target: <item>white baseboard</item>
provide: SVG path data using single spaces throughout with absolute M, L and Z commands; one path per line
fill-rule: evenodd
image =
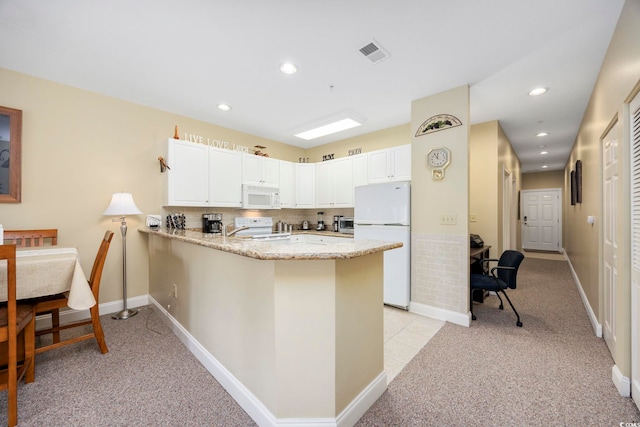
M 418 314 L 437 319 L 446 321 L 463 326 L 470 326 L 471 322 L 471 316 L 470 312 L 464 313 L 460 313 L 424 304 L 410 301 L 409 311 Z
M 267 407 L 212 355 L 168 312 L 152 297 L 148 296 L 149 304 L 153 304 L 173 332 L 202 364 L 227 391 L 257 424 L 261 426 L 312 427 L 345 427 L 354 425 L 370 407 L 384 392 L 387 388 L 387 377 L 384 371 L 377 377 L 335 418 L 283 419 L 279 419 L 272 414 Z
M 594 332 L 597 337 L 602 338 L 603 334 L 602 325 L 598 321 L 593 310 L 592 309 L 587 298 L 580 281 L 572 265 L 570 260 L 565 251 L 564 256 L 568 263 L 573 278 L 584 306 L 586 310 Z
M 631 383 L 630 378 L 623 376 L 619 369 L 615 364 L 612 369 L 612 380 L 620 395 L 624 397 L 631 397 Z
M 63 324 L 82 320 L 91 318 L 89 310 L 68 310 L 60 311 L 60 323 Z M 122 299 L 118 301 L 110 302 L 99 305 L 99 310 L 101 315 L 115 313 L 121 311 L 123 308 L 123 304 Z M 147 305 L 149 304 L 149 294 L 126 299 L 128 308 L 134 308 Z M 39 329 L 51 327 L 51 322 L 50 315 L 39 315 L 36 319 L 36 329 Z
M 585 307 L 590 321 L 594 330 L 595 335 L 599 338 L 603 337 L 602 325 L 598 322 L 594 312 L 593 311 L 584 292 L 579 279 L 572 265 L 570 260 L 565 252 L 564 254 L 570 268 L 574 280 L 577 286 L 580 296 Z M 630 378 L 623 376 L 616 364 L 612 368 L 612 381 L 621 396 L 626 397 L 631 397 L 631 382 Z

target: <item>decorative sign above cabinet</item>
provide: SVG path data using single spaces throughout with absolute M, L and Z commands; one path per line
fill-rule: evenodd
M 335 157 L 335 153 L 330 153 L 332 154 L 327 154 L 322 156 L 322 161 L 333 160 Z
M 206 138 L 202 136 L 184 133 L 184 140 L 186 141 L 209 145 L 213 147 L 237 151 L 245 152 L 249 153 L 249 147 L 228 142 L 228 141 Z
M 348 156 L 350 156 L 357 155 L 362 153 L 362 148 L 354 148 L 356 149 L 352 149 L 348 150 Z

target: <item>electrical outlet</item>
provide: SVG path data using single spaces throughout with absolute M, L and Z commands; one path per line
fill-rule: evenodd
M 455 225 L 457 222 L 457 215 L 453 214 L 443 214 L 441 217 L 441 225 Z
M 177 284 L 174 283 L 172 289 L 172 296 L 177 299 L 178 295 Z
M 469 216 L 469 221 L 472 222 L 477 222 L 477 215 L 475 213 L 471 213 Z

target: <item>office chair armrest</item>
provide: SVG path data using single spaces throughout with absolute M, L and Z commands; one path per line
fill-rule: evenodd
M 504 270 L 515 270 L 515 268 L 514 267 L 504 266 L 496 266 L 492 268 L 490 272 L 494 277 L 496 277 L 495 270 L 499 270 L 497 269 Z
M 496 262 L 500 261 L 498 259 L 490 258 L 481 258 L 477 260 L 477 262 L 482 263 Z

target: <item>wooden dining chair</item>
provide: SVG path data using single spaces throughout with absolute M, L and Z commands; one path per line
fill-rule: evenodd
M 41 297 L 30 300 L 35 303 L 35 309 L 37 314 L 51 314 L 52 327 L 45 329 L 36 331 L 35 335 L 38 336 L 52 334 L 53 336 L 51 344 L 41 346 L 35 349 L 37 354 L 88 339 L 95 338 L 102 354 L 106 354 L 108 350 L 100 320 L 99 307 L 99 292 L 103 268 L 114 232 L 110 231 L 106 231 L 98 250 L 88 282 L 96 302 L 94 306 L 90 308 L 90 319 L 60 325 L 59 318 L 60 309 L 67 307 L 68 300 L 66 292 L 50 296 Z M 92 324 L 93 332 L 76 337 L 63 340 L 60 339 L 60 331 L 66 329 L 84 326 Z
M 4 230 L 4 242 L 9 244 L 14 243 L 18 248 L 27 247 L 34 247 L 43 246 L 48 242 L 52 245 L 57 245 L 57 239 L 58 229 L 41 229 L 37 230 Z
M 0 343 L 7 343 L 2 348 L 7 350 L 6 358 L 7 362 L 6 369 L 0 370 L 0 390 L 8 390 L 8 426 L 16 426 L 18 413 L 17 406 L 17 384 L 24 377 L 26 382 L 33 382 L 35 374 L 35 306 L 31 304 L 16 303 L 16 244 L 10 245 L 0 245 L 0 260 L 6 260 L 7 288 L 7 302 L 0 305 Z M 18 339 L 19 335 L 23 341 L 24 355 L 22 363 L 18 363 Z

